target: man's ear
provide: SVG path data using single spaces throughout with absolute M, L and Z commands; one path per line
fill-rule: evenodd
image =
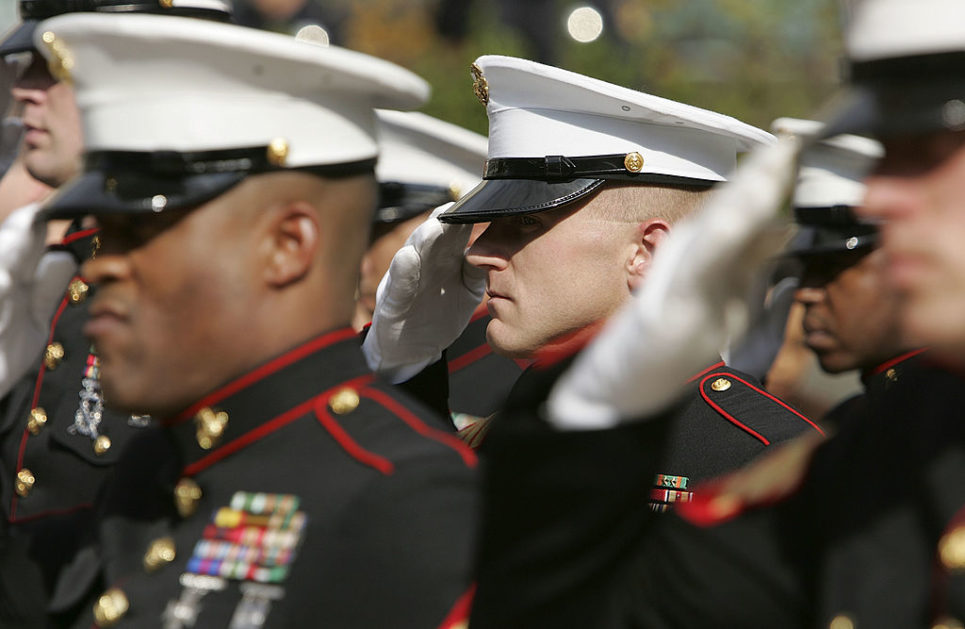
M 263 243 L 267 252 L 264 274 L 266 282 L 273 287 L 282 287 L 297 281 L 307 275 L 315 259 L 320 240 L 320 225 L 317 212 L 312 205 L 304 201 L 294 201 L 273 207 L 270 213 Z
M 631 291 L 635 290 L 646 276 L 652 264 L 653 258 L 658 248 L 669 234 L 671 226 L 666 220 L 659 218 L 653 218 L 638 224 L 632 253 L 627 263 L 627 271 L 628 285 Z

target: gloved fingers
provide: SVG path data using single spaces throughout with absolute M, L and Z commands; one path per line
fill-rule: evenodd
M 39 204 L 31 204 L 13 212 L 0 225 L 0 268 L 9 273 L 14 284 L 31 282 L 34 270 L 46 248 L 46 223 L 36 220 L 36 215 L 40 208 Z
M 422 271 L 421 258 L 416 248 L 410 244 L 405 244 L 393 257 L 389 269 L 381 279 L 376 292 L 376 307 L 373 316 L 373 327 L 376 318 L 379 314 L 395 316 L 409 304 L 415 300 L 419 293 Z

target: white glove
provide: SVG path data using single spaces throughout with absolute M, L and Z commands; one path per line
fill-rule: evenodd
M 469 265 L 464 256 L 473 225 L 443 224 L 436 217 L 452 204 L 448 204 L 436 209 L 427 220 L 414 231 L 393 258 L 389 270 L 380 282 L 376 295 L 376 304 L 371 326 L 362 347 L 370 369 L 392 383 L 404 382 L 441 357 L 442 351 L 454 342 L 466 327 L 485 290 L 486 271 Z
M 725 341 L 747 327 L 749 306 L 746 299 L 756 269 L 785 245 L 787 229 L 775 234 L 771 229 L 790 192 L 795 176 L 799 141 L 784 137 L 775 144 L 758 148 L 743 162 L 730 182 L 715 190 L 703 208 L 676 227 L 655 256 L 654 263 L 638 294 L 616 314 L 555 385 L 547 402 L 548 420 L 558 428 L 571 430 L 608 428 L 625 421 L 651 416 L 669 407 L 680 395 L 688 378 L 715 359 Z
M 77 271 L 77 262 L 69 252 L 46 252 L 46 223 L 34 220 L 41 205 L 32 204 L 14 211 L 0 225 L 0 397 L 6 394 L 38 358 L 49 332 L 50 321 L 63 295 L 68 282 Z

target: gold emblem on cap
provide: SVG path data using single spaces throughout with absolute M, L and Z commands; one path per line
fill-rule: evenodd
M 48 345 L 45 350 L 44 355 L 44 365 L 49 370 L 53 370 L 57 368 L 64 358 L 65 353 L 64 347 L 59 343 L 54 342 Z
M 283 138 L 274 138 L 269 144 L 267 148 L 267 159 L 269 163 L 275 166 L 285 166 L 289 153 L 289 144 L 287 140 Z
M 105 435 L 101 435 L 96 438 L 92 447 L 96 455 L 100 456 L 106 453 L 111 447 L 112 443 L 109 437 Z
M 48 63 L 48 68 L 52 77 L 61 82 L 70 82 L 72 78 L 70 73 L 74 65 L 74 61 L 65 44 L 51 31 L 45 31 L 42 36 L 42 41 L 48 48 L 51 53 Z
M 195 415 L 196 429 L 196 438 L 199 445 L 202 449 L 208 450 L 215 446 L 220 440 L 223 435 L 226 426 L 228 422 L 228 414 L 224 412 L 216 412 L 208 407 L 204 407 Z
M 41 406 L 30 410 L 27 426 L 30 433 L 34 435 L 37 435 L 47 422 L 48 418 L 45 411 Z
M 21 497 L 27 497 L 35 483 L 35 478 L 32 472 L 26 468 L 22 468 L 17 474 L 15 484 L 15 492 Z
M 162 8 L 172 8 L 173 6 L 173 0 L 159 0 L 159 3 Z
M 179 514 L 182 518 L 190 517 L 196 511 L 197 505 L 202 497 L 202 492 L 199 486 L 193 479 L 185 477 L 180 480 L 177 484 L 174 491 L 174 498 L 176 507 Z
M 111 177 L 107 177 L 104 183 L 105 191 L 112 193 L 116 191 L 118 184 L 117 178 Z
M 111 588 L 100 596 L 93 609 L 95 622 L 98 627 L 104 628 L 113 626 L 126 614 L 129 608 L 129 602 L 123 591 L 118 588 Z
M 644 163 L 643 156 L 637 152 L 632 152 L 625 155 L 624 164 L 627 171 L 637 173 L 642 170 Z
M 940 540 L 938 546 L 939 556 L 944 567 L 950 570 L 962 570 L 965 566 L 965 526 L 958 526 L 943 536 Z
M 722 392 L 728 390 L 732 385 L 731 381 L 725 378 L 719 378 L 712 382 L 711 387 L 713 391 Z
M 86 298 L 90 287 L 82 279 L 75 279 L 68 285 L 68 296 L 71 303 L 76 304 L 83 302 Z
M 471 73 L 473 80 L 473 91 L 478 100 L 484 105 L 487 105 L 489 101 L 489 90 L 488 83 L 484 76 L 482 69 L 477 64 L 473 63 L 470 67 Z
M 329 407 L 335 414 L 342 415 L 352 412 L 358 407 L 360 400 L 358 393 L 354 389 L 346 387 L 335 393 L 329 401 Z
M 176 557 L 176 549 L 174 540 L 170 537 L 162 537 L 151 542 L 143 558 L 143 565 L 146 571 L 152 572 L 165 565 L 174 561 Z

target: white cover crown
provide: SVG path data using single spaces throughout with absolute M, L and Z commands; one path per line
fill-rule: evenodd
M 957 0 L 865 0 L 857 7 L 846 37 L 846 43 L 849 59 L 858 62 L 880 59 L 965 50 L 965 2 Z
M 488 86 L 489 158 L 542 157 L 547 155 L 582 156 L 606 155 L 637 152 L 644 158 L 642 172 L 715 181 L 724 180 L 736 164 L 736 155 L 756 145 L 775 141 L 769 133 L 724 115 L 633 90 L 557 68 L 522 59 L 502 56 L 484 56 L 475 60 Z
M 839 135 L 811 145 L 802 153 L 797 183 L 794 193 L 793 205 L 800 208 L 820 208 L 840 206 L 858 207 L 862 204 L 865 192 L 864 180 L 877 160 L 883 156 L 884 150 L 880 143 L 869 138 L 853 135 Z M 771 126 L 775 134 L 790 134 L 806 137 L 817 136 L 824 125 L 817 121 L 788 118 L 778 118 Z
M 374 107 L 408 109 L 421 105 L 428 98 L 429 86 L 418 76 L 390 62 L 337 47 L 323 47 L 287 36 L 203 20 L 160 15 L 75 13 L 58 16 L 42 22 L 34 37 L 38 49 L 69 67 L 82 116 L 86 151 L 169 151 L 188 152 L 266 146 L 281 138 L 288 144 L 286 167 L 337 164 L 369 159 L 377 155 Z
M 450 188 L 459 195 L 477 185 L 481 179 L 487 152 L 487 138 L 458 126 L 421 113 L 380 110 L 377 113 L 379 125 L 379 142 L 381 151 L 376 169 L 376 176 L 379 181 L 440 186 Z

